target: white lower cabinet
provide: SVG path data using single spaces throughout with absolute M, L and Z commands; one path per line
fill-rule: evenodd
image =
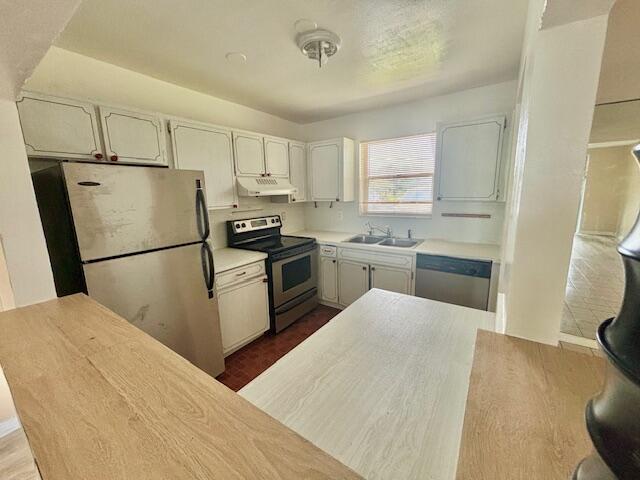
M 415 255 L 392 253 L 377 249 L 362 249 L 338 248 L 337 252 L 338 262 L 338 284 L 339 288 L 338 303 L 343 306 L 348 306 L 372 288 L 377 288 L 404 294 L 413 295 L 415 290 L 414 281 Z
M 224 356 L 227 356 L 261 335 L 269 329 L 269 316 L 268 287 L 264 275 L 222 288 L 218 289 L 218 304 Z
M 338 264 L 339 304 L 347 306 L 355 301 L 369 290 L 369 265 L 363 263 L 341 260 Z
M 378 265 L 370 265 L 371 275 L 371 288 L 377 288 L 389 291 L 405 294 L 411 294 L 412 290 L 412 273 L 411 271 L 387 267 Z
M 337 262 L 336 258 L 320 257 L 320 273 L 319 277 L 320 281 L 319 287 L 320 299 L 327 302 L 338 303 L 338 275 Z

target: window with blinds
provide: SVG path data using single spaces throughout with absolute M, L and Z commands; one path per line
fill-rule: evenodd
M 436 132 L 413 136 L 366 142 L 361 142 L 360 211 L 361 215 L 430 215 L 432 211 L 436 142 Z

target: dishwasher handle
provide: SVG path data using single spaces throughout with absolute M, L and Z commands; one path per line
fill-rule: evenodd
M 430 270 L 481 278 L 491 278 L 492 261 L 473 260 L 451 257 L 434 255 L 418 254 L 416 263 L 417 269 Z

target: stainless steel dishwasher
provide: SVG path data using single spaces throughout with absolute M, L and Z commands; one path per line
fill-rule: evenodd
M 486 261 L 471 260 L 442 256 L 417 254 L 417 268 L 415 294 L 420 297 L 483 310 L 487 310 L 489 297 L 492 262 Z

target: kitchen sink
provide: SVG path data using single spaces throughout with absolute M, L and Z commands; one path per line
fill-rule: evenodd
M 393 238 L 387 238 L 378 244 L 382 246 L 392 246 L 396 247 L 409 248 L 417 245 L 421 241 L 409 239 Z
M 353 237 L 346 241 L 349 243 L 370 244 L 376 244 L 381 241 L 385 239 L 385 237 L 375 236 L 362 234 Z

